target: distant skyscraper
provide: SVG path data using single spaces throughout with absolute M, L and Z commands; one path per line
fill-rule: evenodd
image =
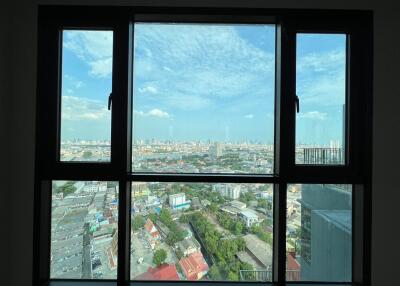
M 223 147 L 221 143 L 217 142 L 212 146 L 210 148 L 210 153 L 214 158 L 218 158 L 222 156 L 223 154 Z

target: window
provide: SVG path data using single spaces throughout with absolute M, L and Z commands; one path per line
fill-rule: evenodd
M 133 141 L 133 171 L 193 173 L 273 173 L 274 151 L 274 139 L 275 25 L 189 24 L 134 23 L 134 42 Z
M 138 284 L 181 280 L 184 284 L 211 281 L 229 284 L 278 284 L 295 282 L 369 284 L 371 155 L 372 53 L 372 17 L 369 12 L 351 11 L 299 11 L 293 10 L 114 7 L 62 7 L 41 6 L 39 16 L 36 179 L 35 196 L 35 283 L 80 281 L 84 284 L 91 280 Z
M 296 118 L 296 163 L 305 164 L 344 164 L 346 110 L 346 34 L 297 34 L 296 67 L 296 93 L 299 99 L 299 109 Z
M 112 60 L 112 31 L 63 30 L 62 34 L 61 85 L 61 138 L 60 161 L 110 161 L 111 113 L 107 108 L 107 100 L 111 90 Z
M 118 182 L 82 181 L 52 181 L 51 234 L 51 252 L 50 277 L 60 279 L 92 279 L 116 279 L 118 234 L 117 236 L 118 222 Z

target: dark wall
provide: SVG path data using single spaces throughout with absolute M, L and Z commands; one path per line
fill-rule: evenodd
M 11 224 L 9 220 L 10 200 L 11 197 L 10 192 L 11 191 L 10 184 L 10 154 L 9 149 L 11 138 L 9 131 L 10 115 L 10 106 L 9 97 L 12 96 L 11 85 L 10 62 L 10 29 L 9 29 L 11 18 L 10 8 L 7 6 L 3 6 L 0 10 L 0 33 L 1 37 L 0 42 L 0 156 L 0 183 L 0 217 L 5 222 L 4 227 L 0 232 L 0 245 L 3 245 L 3 255 L 4 259 L 0 259 L 0 277 L 6 278 L 5 283 L 9 285 L 8 275 L 9 269 L 8 259 L 10 255 L 9 248 L 10 250 L 9 232 Z
M 6 273 L 2 277 L 12 277 L 14 281 L 3 285 L 30 285 L 32 264 L 33 201 L 35 110 L 36 62 L 36 32 L 37 2 L 28 0 L 6 0 L 1 3 L 0 14 L 1 21 L 0 58 L 0 120 L 1 134 L 0 145 L 2 153 L 1 168 L 7 172 L 2 172 L 0 206 L 3 225 L 1 229 L 2 261 L 8 268 L 0 267 Z M 400 56 L 400 10 L 395 6 L 396 0 L 378 0 L 374 1 L 362 0 L 273 0 L 269 1 L 255 0 L 199 0 L 165 1 L 145 0 L 140 1 L 130 0 L 99 0 L 95 1 L 61 0 L 48 0 L 47 3 L 72 3 L 76 4 L 89 3 L 105 4 L 118 3 L 127 5 L 131 4 L 164 5 L 211 5 L 295 8 L 314 8 L 371 9 L 375 11 L 374 38 L 375 49 L 374 86 L 374 153 L 373 198 L 373 222 L 372 275 L 373 285 L 400 285 L 397 276 L 399 251 L 398 242 L 399 232 L 398 213 L 400 198 L 400 186 L 397 176 L 400 170 L 400 154 L 397 148 L 400 144 L 400 95 L 399 78 Z M 13 3 L 14 8 L 5 7 Z M 10 254 L 4 258 L 4 252 Z

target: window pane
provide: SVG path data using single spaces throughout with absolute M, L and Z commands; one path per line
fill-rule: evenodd
M 132 184 L 132 202 L 131 217 L 132 221 L 131 246 L 131 280 L 206 280 L 239 281 L 272 281 L 272 244 L 273 228 L 272 215 L 273 189 L 272 185 L 258 184 L 222 184 L 200 183 L 157 183 L 136 182 Z
M 111 113 L 108 109 L 108 97 L 111 92 L 112 82 L 112 71 L 113 31 L 105 31 L 63 30 L 62 50 L 62 70 L 61 79 L 62 83 L 61 94 L 61 138 L 60 161 L 110 161 L 111 121 Z
M 297 34 L 296 90 L 300 104 L 300 111 L 296 117 L 296 164 L 344 164 L 345 132 L 346 77 L 346 35 L 340 34 Z
M 287 195 L 287 272 L 286 276 L 288 281 L 317 281 L 350 282 L 352 269 L 352 185 L 334 185 L 304 184 L 302 185 L 289 185 Z
M 117 246 L 118 238 L 117 234 L 118 218 L 118 182 L 78 181 L 53 181 L 52 192 L 51 231 L 51 245 L 50 278 L 69 279 L 117 279 Z
M 134 93 L 133 142 L 133 171 L 199 173 L 273 173 L 274 113 L 275 57 L 275 25 L 175 24 L 136 23 L 134 30 Z

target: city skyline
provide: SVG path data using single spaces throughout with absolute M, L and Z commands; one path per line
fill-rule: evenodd
M 142 24 L 135 24 L 134 100 L 133 128 L 134 141 L 154 138 L 159 141 L 185 141 L 252 142 L 273 143 L 274 133 L 275 25 L 196 25 Z M 83 140 L 110 140 L 111 128 L 110 112 L 106 105 L 111 88 L 112 64 L 112 31 L 64 31 L 63 51 L 62 118 L 61 140 L 65 141 L 79 138 Z M 303 41 L 299 39 L 298 59 L 298 90 L 301 101 L 301 113 L 297 116 L 298 128 L 298 142 L 305 144 L 329 145 L 332 140 L 341 142 L 342 134 L 342 117 L 344 90 L 344 72 L 342 68 L 345 61 L 345 35 L 307 35 Z

